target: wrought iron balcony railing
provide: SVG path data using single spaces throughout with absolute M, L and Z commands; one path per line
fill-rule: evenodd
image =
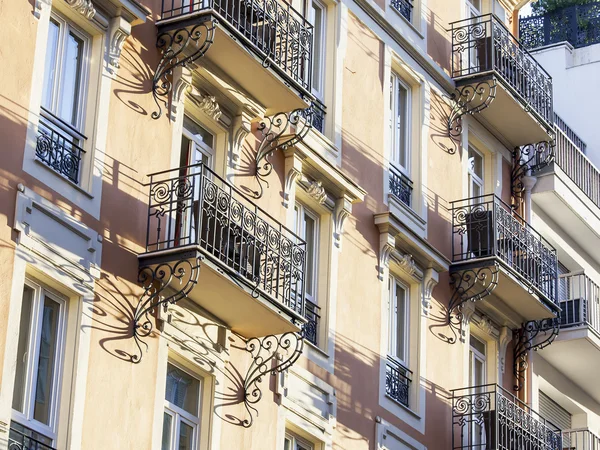
M 254 293 L 262 294 L 274 303 L 286 306 L 300 315 L 304 314 L 304 292 L 306 245 L 304 241 L 256 205 L 233 186 L 202 163 L 150 175 L 147 235 L 146 250 L 150 252 L 196 247 L 208 258 L 226 272 L 252 288 Z
M 563 42 L 569 42 L 573 47 L 578 48 L 600 43 L 600 2 L 579 5 L 574 5 L 558 9 L 552 12 L 541 15 L 533 15 L 519 19 L 519 33 L 521 41 L 525 47 L 531 49 Z
M 472 78 L 488 74 L 495 74 L 521 103 L 524 107 L 535 115 L 539 121 L 549 128 L 553 122 L 553 104 L 552 81 L 551 77 L 518 40 L 511 33 L 501 20 L 492 14 L 451 23 L 452 43 L 452 77 L 456 79 Z
M 407 206 L 411 207 L 412 202 L 412 198 L 413 184 L 411 180 L 399 170 L 394 167 L 395 166 L 390 166 L 389 173 L 389 188 L 391 193 L 399 200 Z
M 195 17 L 202 17 L 203 12 L 216 15 L 219 23 L 230 29 L 250 50 L 260 57 L 264 64 L 275 68 L 310 94 L 311 80 L 313 40 L 313 27 L 307 19 L 287 2 L 278 0 L 162 0 L 162 21 L 178 18 L 185 20 Z
M 410 22 L 411 22 L 412 18 L 412 11 L 414 6 L 413 4 L 413 0 L 391 0 L 391 6 Z
M 559 275 L 558 291 L 560 304 L 562 312 L 560 320 L 561 328 L 567 328 L 585 325 L 590 327 L 600 334 L 600 287 L 582 272 Z
M 561 431 L 555 426 L 513 395 L 499 386 L 493 384 L 452 390 L 452 433 L 453 449 L 485 450 L 507 450 L 526 449 L 549 450 L 563 450 Z
M 512 211 L 510 207 L 494 194 L 451 202 L 453 238 L 452 245 L 453 263 L 488 258 L 497 258 L 511 270 L 512 274 L 550 302 L 557 304 L 557 259 L 556 250 L 534 229 L 520 216 Z
M 36 158 L 59 174 L 65 177 L 77 185 L 79 182 L 81 161 L 82 157 L 85 152 L 81 146 L 86 137 L 62 120 L 54 115 L 49 111 L 42 107 L 39 120 L 36 148 Z
M 316 100 L 312 103 L 312 128 L 324 134 L 324 130 L 326 111 L 326 107 L 320 101 Z
M 576 450 L 600 450 L 600 438 L 587 429 L 572 429 L 572 430 L 563 430 L 563 449 Z
M 319 325 L 321 317 L 320 314 L 320 307 L 308 300 L 305 300 L 305 318 L 307 319 L 307 323 L 304 326 L 304 335 L 305 339 L 315 345 L 318 345 Z
M 8 440 L 8 449 L 15 450 L 56 450 L 51 444 L 51 440 L 30 429 L 15 422 L 11 422 Z
M 412 372 L 403 366 L 397 361 L 391 357 L 388 357 L 386 364 L 386 395 L 394 400 L 407 407 L 409 407 L 409 390 L 412 376 Z

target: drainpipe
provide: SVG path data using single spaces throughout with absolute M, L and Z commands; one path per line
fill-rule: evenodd
M 531 192 L 537 181 L 537 179 L 535 176 L 531 176 L 528 171 L 528 174 L 522 177 L 522 181 L 524 189 L 524 211 L 526 222 L 531 225 L 531 215 L 532 207 L 531 196 Z

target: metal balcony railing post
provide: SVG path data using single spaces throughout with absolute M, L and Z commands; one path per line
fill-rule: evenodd
M 492 433 L 494 437 L 493 449 L 499 449 L 499 411 L 498 404 L 499 394 L 497 385 L 494 389 L 494 401 L 493 412 L 494 410 L 493 417 L 494 417 L 493 424 L 489 424 L 495 428 L 493 428 L 494 432 Z M 490 406 L 490 415 L 492 411 L 492 409 Z

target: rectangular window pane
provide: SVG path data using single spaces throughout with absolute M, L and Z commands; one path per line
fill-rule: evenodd
M 13 393 L 13 399 L 12 408 L 18 411 L 24 413 L 24 401 L 26 386 L 26 378 L 29 355 L 29 346 L 31 331 L 31 326 L 32 308 L 34 297 L 34 290 L 28 286 L 24 286 L 22 302 L 21 318 L 19 328 L 19 337 L 16 366 L 15 381 Z
M 52 396 L 54 387 L 53 383 L 57 352 L 60 305 L 55 301 L 46 296 L 44 300 L 40 335 L 39 354 L 35 392 L 34 419 L 45 424 L 49 424 L 50 420 Z
M 184 116 L 184 127 L 187 131 L 193 135 L 195 140 L 204 143 L 208 148 L 213 148 L 214 142 L 214 136 L 206 129 L 187 116 Z
M 84 42 L 71 31 L 66 38 L 66 42 L 62 82 L 60 117 L 72 125 L 77 126 L 79 111 L 79 103 L 82 78 Z
M 406 321 L 406 292 L 403 287 L 397 284 L 396 287 L 396 325 L 397 327 L 396 332 L 397 336 L 396 343 L 396 355 L 400 360 L 405 361 L 405 343 Z
M 407 105 L 407 90 L 397 83 L 398 88 L 397 97 L 396 128 L 397 126 L 397 152 L 398 158 L 397 162 L 404 168 L 407 169 L 406 141 L 407 125 L 407 119 L 406 115 Z
M 172 423 L 172 417 L 169 413 L 164 413 L 162 438 L 161 450 L 171 450 L 171 445 Z
M 291 438 L 287 437 L 285 439 L 284 446 L 284 450 L 293 450 L 292 445 L 293 445 L 292 442 Z
M 199 389 L 199 381 L 185 372 L 170 364 L 169 363 L 167 371 L 166 394 L 165 399 L 178 407 L 183 409 L 191 414 L 198 415 L 198 401 L 200 393 Z
M 315 241 L 314 237 L 316 228 L 315 220 L 309 215 L 305 214 L 304 219 L 306 248 L 307 252 L 306 279 L 306 291 L 310 296 L 314 295 L 314 274 L 313 274 L 315 266 L 314 262 L 315 256 Z
M 313 11 L 311 11 L 313 19 L 314 33 L 313 41 L 314 45 L 313 54 L 313 75 L 312 73 L 313 88 L 317 93 L 322 94 L 322 79 L 323 69 L 322 69 L 324 41 L 323 28 L 323 18 L 324 12 L 320 5 L 313 3 L 311 7 Z
M 42 106 L 52 111 L 53 92 L 57 74 L 57 63 L 58 47 L 60 26 L 58 22 L 51 18 L 49 23 L 49 27 L 47 43 L 47 50 L 44 71 L 44 84 L 42 100 Z
M 193 435 L 194 431 L 193 427 L 192 427 L 185 423 L 181 422 L 180 425 L 179 439 L 179 443 L 178 450 L 193 450 Z

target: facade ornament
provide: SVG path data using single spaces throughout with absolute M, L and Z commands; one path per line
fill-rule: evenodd
M 286 175 L 283 196 L 283 206 L 288 209 L 294 196 L 292 193 L 295 192 L 295 185 L 297 181 L 302 175 L 302 161 L 295 153 L 290 156 L 286 155 L 285 164 L 285 171 Z
M 432 268 L 427 268 L 424 273 L 423 280 L 423 294 L 422 305 L 424 314 L 427 316 L 431 308 L 432 291 L 439 282 L 439 273 Z
M 352 203 L 348 197 L 345 195 L 337 199 L 336 198 L 333 214 L 333 233 L 334 243 L 337 248 L 341 248 L 341 240 L 345 221 L 352 211 Z
M 94 7 L 92 0 L 65 0 L 68 5 L 76 11 L 90 21 L 94 17 L 96 13 L 96 9 Z
M 390 234 L 380 234 L 380 251 L 379 255 L 378 276 L 379 280 L 384 281 L 385 269 L 389 267 L 389 262 L 391 255 L 395 249 L 395 237 Z
M 193 98 L 199 109 L 205 113 L 210 117 L 216 121 L 218 121 L 222 114 L 222 112 L 218 103 L 215 96 L 203 93 L 194 88 L 193 87 L 190 93 L 190 97 Z
M 316 201 L 320 204 L 324 204 L 327 199 L 327 194 L 325 190 L 322 185 L 322 181 L 309 181 L 308 184 L 307 193 Z
M 416 266 L 411 254 L 402 254 L 398 259 L 397 257 L 397 262 L 402 269 L 409 275 L 413 275 L 416 269 Z
M 505 326 L 501 328 L 499 337 L 498 341 L 499 363 L 499 370 L 501 374 L 505 374 L 506 360 L 506 351 L 509 343 L 512 339 L 512 331 L 507 327 Z
M 189 68 L 177 67 L 173 72 L 174 85 L 172 93 L 171 106 L 171 110 L 172 120 L 174 121 L 177 115 L 179 108 L 179 106 L 184 104 L 186 95 L 192 88 L 192 74 Z
M 477 325 L 483 332 L 489 335 L 493 335 L 496 330 L 490 318 L 489 318 L 484 315 L 482 315 Z
M 127 38 L 131 33 L 131 24 L 120 16 L 111 18 L 109 26 L 109 37 L 108 62 L 108 69 L 113 75 L 120 66 L 120 58 L 124 44 Z
M 46 7 L 50 7 L 51 5 L 51 0 L 35 0 L 35 2 L 33 14 L 35 18 L 39 20 L 41 17 L 41 13 L 43 8 Z
M 487 108 L 494 101 L 496 94 L 496 80 L 492 78 L 491 80 L 484 80 L 479 82 L 475 85 L 468 85 L 457 87 L 455 91 L 450 97 L 454 103 L 452 108 L 448 117 L 448 126 L 449 136 L 454 139 L 458 139 L 462 133 L 462 117 L 467 114 L 472 115 L 480 112 Z
M 233 141 L 231 158 L 232 168 L 237 169 L 239 168 L 239 164 L 242 147 L 246 139 L 252 128 L 252 121 L 256 114 L 251 114 L 253 113 L 245 108 L 241 113 L 236 116 L 233 121 Z

